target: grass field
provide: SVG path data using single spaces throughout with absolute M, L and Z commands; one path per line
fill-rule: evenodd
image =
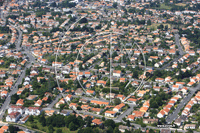
M 163 3 L 161 4 L 159 9 L 170 10 L 171 8 L 171 7 L 166 5 Z
M 185 7 L 187 5 L 183 3 L 179 3 L 175 5 L 177 6 L 181 6 Z
M 156 30 L 157 28 L 160 24 L 154 23 L 153 24 L 146 27 L 151 29 L 152 28 Z M 163 24 L 164 26 L 168 25 L 168 28 L 171 28 L 171 25 L 169 24 Z
M 47 126 L 43 127 L 38 121 L 39 120 L 35 120 L 35 118 L 33 123 L 30 123 L 28 120 L 25 124 L 26 126 L 31 128 L 31 125 L 36 125 L 38 130 L 40 130 L 47 133 L 48 131 L 48 127 Z M 62 129 L 62 133 L 77 133 L 77 131 L 71 131 L 66 127 L 62 127 L 60 128 L 54 127 L 54 133 L 56 133 L 57 128 L 58 129 Z
M 0 70 L 7 71 L 10 69 L 8 68 L 0 68 Z

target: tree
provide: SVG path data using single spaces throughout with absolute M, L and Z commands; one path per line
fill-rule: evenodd
M 122 102 L 121 101 L 119 98 L 115 98 L 114 100 L 114 104 L 117 105 L 118 105 Z
M 75 131 L 77 129 L 75 124 L 72 122 L 69 124 L 69 127 L 70 131 Z
M 83 18 L 78 22 L 81 23 L 87 23 L 89 21 L 85 18 Z
M 52 125 L 51 124 L 48 128 L 49 133 L 53 133 L 54 129 Z
M 113 133 L 113 129 L 110 125 L 107 130 L 107 133 Z
M 19 97 L 15 92 L 15 94 L 11 96 L 11 103 L 14 104 L 16 103 L 19 98 Z
M 105 122 L 105 126 L 107 127 L 111 126 L 114 130 L 115 126 L 115 122 L 111 119 L 107 119 Z
M 126 125 L 129 126 L 130 126 L 130 121 L 128 119 Z
M 28 120 L 32 123 L 34 120 L 34 119 L 33 115 L 31 115 Z
M 118 5 L 117 2 L 114 2 L 113 5 L 114 8 L 117 8 Z
M 89 116 L 88 115 L 85 119 L 85 120 L 87 127 L 90 127 L 92 122 L 92 118 Z
M 45 112 L 43 111 L 39 118 L 39 122 L 41 123 L 43 127 L 46 126 L 46 125 Z
M 116 126 L 113 132 L 114 133 L 121 133 L 117 127 Z
M 19 128 L 12 125 L 9 125 L 9 129 L 10 133 L 17 133 L 18 130 L 19 132 Z
M 151 25 L 151 21 L 150 18 L 147 22 L 147 25 Z
M 62 133 L 62 129 L 58 129 L 57 128 L 56 133 Z

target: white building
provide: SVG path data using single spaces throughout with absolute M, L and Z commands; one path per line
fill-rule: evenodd
M 10 113 L 8 116 L 7 114 L 6 121 L 9 122 L 16 122 L 20 119 L 21 115 L 19 112 L 14 112 Z
M 24 112 L 24 107 L 22 106 L 16 106 L 14 105 L 10 107 L 9 106 L 8 113 L 9 114 L 13 112 L 19 112 L 21 114 L 25 113 Z
M 38 107 L 29 107 L 25 110 L 25 114 L 28 115 L 36 115 L 37 116 L 41 114 L 42 110 L 42 108 Z

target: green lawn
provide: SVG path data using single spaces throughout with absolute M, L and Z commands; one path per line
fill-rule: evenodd
M 7 71 L 10 69 L 8 68 L 0 68 L 0 70 Z
M 154 29 L 156 30 L 157 28 L 160 24 L 156 23 L 152 23 L 154 24 L 147 26 L 147 28 Z M 171 25 L 169 24 L 163 24 L 163 26 L 169 25 L 168 26 L 168 28 L 171 28 Z
M 45 132 L 48 132 L 48 127 L 47 126 L 43 127 L 38 121 L 39 120 L 34 119 L 34 122 L 30 123 L 32 122 L 27 121 L 25 124 L 26 126 L 32 128 L 32 125 L 36 125 L 38 130 Z M 54 127 L 54 133 L 56 133 L 57 128 L 58 129 L 62 129 L 62 132 L 65 133 L 75 133 L 78 131 L 71 131 L 66 127 L 62 127 L 60 128 Z
M 171 8 L 171 7 L 166 5 L 163 3 L 161 4 L 159 9 L 170 10 Z

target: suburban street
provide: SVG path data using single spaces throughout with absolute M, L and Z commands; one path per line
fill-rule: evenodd
M 177 107 L 173 112 L 171 115 L 170 113 L 166 119 L 166 121 L 169 125 L 170 122 L 171 124 L 173 120 L 174 121 L 178 116 L 178 114 L 183 107 L 187 104 L 195 92 L 195 91 L 199 90 L 200 86 L 200 82 L 196 87 L 192 87 L 190 90 L 190 92 L 186 97 L 182 99 L 180 103 L 179 103 Z
M 175 43 L 178 48 L 179 53 L 178 57 L 175 58 L 171 61 L 164 65 L 160 68 L 157 68 L 157 70 L 163 70 L 170 66 L 170 64 L 171 66 L 173 62 L 177 62 L 185 53 L 182 48 L 181 44 L 180 43 L 179 35 L 177 34 L 175 34 Z

